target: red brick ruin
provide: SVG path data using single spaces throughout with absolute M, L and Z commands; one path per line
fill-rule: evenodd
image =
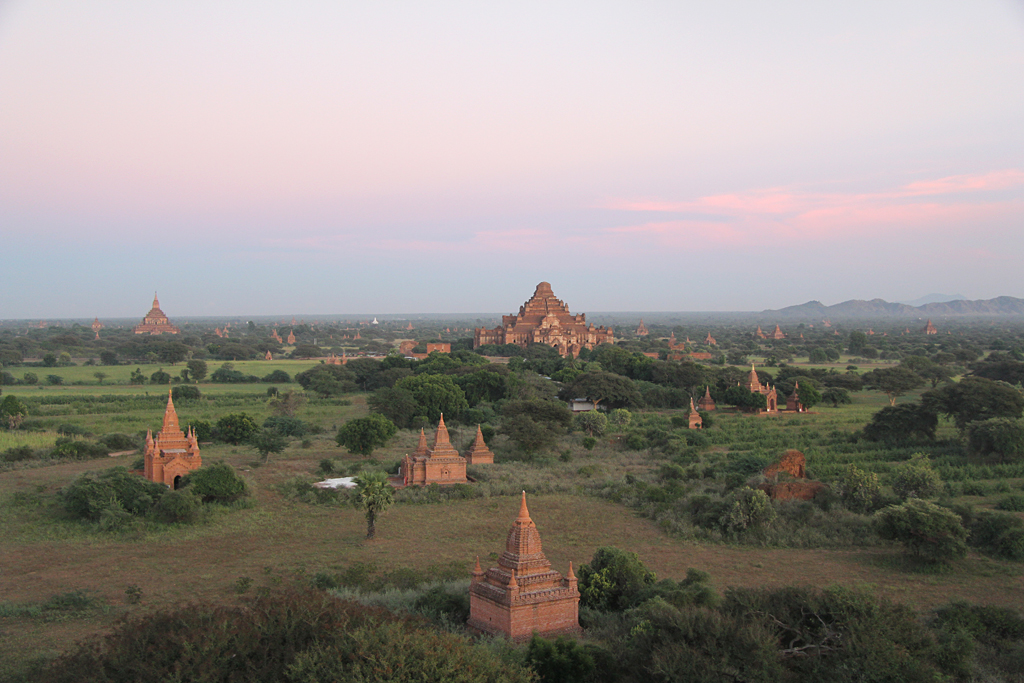
M 166 485 L 173 489 L 178 489 L 182 477 L 190 471 L 200 468 L 202 464 L 198 442 L 194 430 L 190 429 L 187 435 L 179 428 L 178 419 L 169 389 L 168 400 L 162 428 L 154 438 L 151 430 L 147 431 L 144 455 L 145 466 L 144 475 L 148 480 Z
M 758 487 L 767 493 L 773 500 L 812 500 L 820 492 L 826 489 L 827 485 L 821 482 L 807 479 L 805 466 L 806 462 L 804 454 L 797 450 L 792 449 L 785 451 L 779 461 L 766 468 L 762 473 L 769 481 Z M 784 473 L 798 481 L 778 481 L 779 475 Z
M 506 548 L 499 558 L 497 566 L 483 572 L 478 557 L 471 578 L 469 627 L 479 632 L 504 635 L 518 642 L 528 640 L 534 632 L 544 636 L 579 632 L 578 609 L 580 596 L 571 562 L 566 576 L 551 569 L 551 564 L 543 553 L 540 536 L 527 508 L 525 491 L 523 492 L 520 510 L 507 536 Z
M 712 397 L 711 398 L 709 387 L 706 386 L 706 390 L 705 394 L 697 403 L 698 409 L 702 411 L 713 411 L 716 409 L 716 405 Z
M 520 309 L 519 314 L 502 316 L 502 326 L 492 329 L 476 328 L 474 334 L 474 348 L 489 344 L 514 344 L 524 348 L 532 343 L 544 344 L 556 348 L 562 356 L 577 357 L 583 348 L 591 349 L 600 343 L 613 343 L 613 329 L 586 324 L 585 314 L 571 314 L 566 304 L 554 296 L 550 283 L 542 282 L 537 285 L 533 295 Z
M 172 324 L 166 315 L 160 308 L 156 293 L 155 292 L 152 307 L 141 323 L 134 328 L 134 334 L 148 334 L 152 335 L 169 334 L 180 334 L 180 329 Z

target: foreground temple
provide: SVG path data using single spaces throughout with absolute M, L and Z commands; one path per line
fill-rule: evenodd
M 144 476 L 151 481 L 164 484 L 173 489 L 178 489 L 182 477 L 191 471 L 199 468 L 202 464 L 198 442 L 194 430 L 190 429 L 187 435 L 180 429 L 170 390 L 162 428 L 154 438 L 151 430 L 147 431 L 144 456 L 145 467 Z
M 442 415 L 439 422 L 432 448 L 428 448 L 425 434 L 421 428 L 419 445 L 412 454 L 408 454 L 403 458 L 400 468 L 401 481 L 403 486 L 416 485 L 468 483 L 466 475 L 467 460 L 451 445 L 449 434 Z
M 469 627 L 479 632 L 504 635 L 516 641 L 525 641 L 535 632 L 544 636 L 579 632 L 578 611 L 580 596 L 571 562 L 566 576 L 551 569 L 551 564 L 543 553 L 540 536 L 527 508 L 525 491 L 523 492 L 520 511 L 507 536 L 506 548 L 499 558 L 497 566 L 483 572 L 478 559 L 471 575 Z
M 614 342 L 612 328 L 588 326 L 584 314 L 571 314 L 566 304 L 554 296 L 550 283 L 542 282 L 537 285 L 533 295 L 520 309 L 519 314 L 502 316 L 502 326 L 492 329 L 477 328 L 474 333 L 474 348 L 489 344 L 498 345 L 513 344 L 524 348 L 533 343 L 543 344 L 556 348 L 562 356 L 577 357 L 583 348 L 591 349 L 598 344 Z
M 169 334 L 180 334 L 180 329 L 172 324 L 166 315 L 160 308 L 159 302 L 155 292 L 152 307 L 141 323 L 134 328 L 134 334 L 148 334 L 152 335 Z

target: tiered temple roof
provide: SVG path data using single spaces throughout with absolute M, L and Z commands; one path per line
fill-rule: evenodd
M 432 448 L 428 448 L 425 435 L 422 428 L 418 448 L 403 458 L 400 469 L 400 475 L 403 486 L 416 485 L 467 483 L 466 472 L 467 460 L 452 446 L 447 428 L 441 415 Z
M 635 333 L 638 336 L 645 336 L 649 335 L 649 332 L 643 321 L 642 317 Z
M 716 409 L 716 405 L 712 397 L 711 398 L 709 387 L 706 385 L 706 393 L 700 400 L 699 398 L 697 405 L 700 411 L 712 411 Z
M 167 334 L 180 334 L 180 329 L 172 324 L 166 315 L 160 308 L 159 302 L 155 292 L 152 307 L 141 323 L 134 328 L 135 334 L 148 334 L 152 335 Z
M 474 442 L 464 454 L 468 465 L 489 464 L 493 464 L 494 458 L 494 454 L 487 446 L 483 437 L 480 425 L 479 424 Z
M 553 570 L 543 551 L 540 536 L 527 508 L 525 491 L 522 493 L 520 510 L 507 535 L 505 549 L 498 559 L 498 565 L 482 571 L 478 558 L 471 576 L 469 627 L 475 630 L 493 634 L 503 634 L 517 641 L 529 639 L 534 632 L 543 635 L 574 633 L 579 631 L 578 614 L 579 593 L 571 562 L 565 576 Z
M 937 329 L 932 323 L 929 318 L 923 332 L 927 335 L 932 335 L 937 334 Z
M 170 389 L 161 431 L 154 437 L 151 430 L 147 432 L 144 455 L 145 468 L 144 476 L 151 481 L 164 484 L 172 488 L 177 488 L 181 477 L 202 465 L 199 446 L 195 432 L 191 427 L 186 435 L 180 428 Z
M 766 397 L 767 405 L 766 412 L 771 413 L 778 412 L 776 387 L 761 383 L 756 372 L 754 365 L 752 364 L 747 383 L 745 386 L 753 393 L 760 393 Z
M 586 324 L 585 314 L 571 314 L 566 304 L 554 296 L 550 283 L 542 282 L 537 285 L 533 295 L 520 309 L 519 314 L 502 316 L 502 326 L 492 329 L 477 328 L 474 333 L 474 348 L 488 344 L 514 344 L 524 348 L 533 342 L 556 348 L 564 356 L 576 357 L 583 348 L 590 349 L 599 344 L 613 342 L 613 329 Z

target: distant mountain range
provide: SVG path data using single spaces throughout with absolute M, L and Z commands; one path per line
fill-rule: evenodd
M 766 310 L 762 313 L 784 318 L 830 319 L 835 318 L 931 318 L 985 316 L 1024 316 L 1024 299 L 1006 296 L 985 300 L 958 300 L 931 302 L 916 306 L 904 303 L 891 303 L 880 299 L 866 300 L 851 300 L 830 306 L 826 306 L 817 300 L 776 310 Z
M 912 306 L 920 306 L 932 303 L 939 303 L 962 300 L 966 300 L 968 298 L 961 294 L 946 295 L 946 294 L 932 293 L 911 301 L 904 301 L 896 302 Z

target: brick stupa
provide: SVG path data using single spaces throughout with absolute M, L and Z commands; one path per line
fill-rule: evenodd
M 198 442 L 194 430 L 190 429 L 187 435 L 180 429 L 170 390 L 162 428 L 154 438 L 151 430 L 147 431 L 144 456 L 145 467 L 144 476 L 151 481 L 164 484 L 174 489 L 178 488 L 182 477 L 190 471 L 198 469 L 202 464 Z
M 716 405 L 710 394 L 709 386 L 706 386 L 706 391 L 704 396 L 698 400 L 697 406 L 700 411 L 712 411 L 716 410 Z
M 166 315 L 161 309 L 159 303 L 156 293 L 155 292 L 152 307 L 141 323 L 134 328 L 134 334 L 148 334 L 152 335 L 169 334 L 180 334 L 180 329 L 172 324 Z
M 466 472 L 467 460 L 451 445 L 448 431 L 441 414 L 432 449 L 428 448 L 425 434 L 421 428 L 419 445 L 412 454 L 407 454 L 403 459 L 399 470 L 403 486 L 416 485 L 468 483 Z
M 520 309 L 519 314 L 502 316 L 502 326 L 491 329 L 477 328 L 474 333 L 474 348 L 489 344 L 501 345 L 512 344 L 525 348 L 532 343 L 543 344 L 557 349 L 562 356 L 577 357 L 583 348 L 590 349 L 599 344 L 614 342 L 612 328 L 598 327 L 586 323 L 585 314 L 571 314 L 566 304 L 554 296 L 550 283 L 542 282 L 537 285 L 533 295 Z
M 474 442 L 464 455 L 468 465 L 493 464 L 494 456 L 493 452 L 487 447 L 483 437 L 480 425 L 479 424 Z
M 551 569 L 551 564 L 543 553 L 540 536 L 527 508 L 525 491 L 523 492 L 520 510 L 507 536 L 506 548 L 499 558 L 497 566 L 483 572 L 478 559 L 471 575 L 469 628 L 480 632 L 504 635 L 518 642 L 528 640 L 534 632 L 544 636 L 579 632 L 578 611 L 580 595 L 571 562 L 566 576 Z

